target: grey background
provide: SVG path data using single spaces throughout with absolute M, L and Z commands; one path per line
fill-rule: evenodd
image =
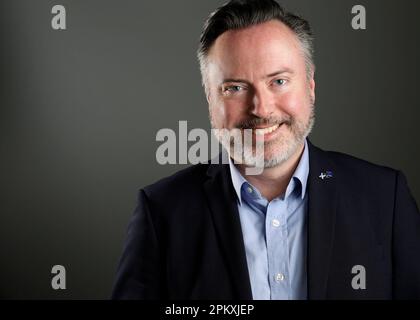
M 155 162 L 156 132 L 161 128 L 178 128 L 178 120 L 188 120 L 188 127 L 209 129 L 207 107 L 194 52 L 204 19 L 223 1 L 97 1 L 64 1 L 0 0 L 0 142 L 0 254 L 0 298 L 105 299 L 109 297 L 129 218 L 134 208 L 138 189 L 181 168 L 175 165 L 161 166 Z M 403 170 L 416 200 L 420 200 L 420 174 L 417 168 L 419 158 L 417 124 L 419 116 L 418 89 L 419 55 L 417 16 L 420 8 L 419 1 L 382 1 L 289 0 L 281 2 L 289 9 L 297 11 L 310 20 L 316 35 L 317 122 L 311 137 L 314 143 L 325 149 L 342 151 L 373 162 Z M 67 268 L 67 290 L 55 291 L 50 288 L 51 266 L 61 264 Z M 351 7 L 356 4 L 364 4 L 367 10 L 367 31 L 354 31 L 351 27 Z M 67 31 L 54 31 L 51 27 L 51 9 L 54 4 L 63 4 L 67 10 Z

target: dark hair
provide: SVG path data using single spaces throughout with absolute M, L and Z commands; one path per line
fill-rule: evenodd
M 308 74 L 314 70 L 313 51 L 313 37 L 309 23 L 304 19 L 292 13 L 288 12 L 274 0 L 232 0 L 213 11 L 205 22 L 203 31 L 201 35 L 197 54 L 203 78 L 203 84 L 205 84 L 204 78 L 206 62 L 206 58 L 211 47 L 218 37 L 223 33 L 229 30 L 240 29 L 272 20 L 279 20 L 291 29 L 295 34 L 300 42 L 306 63 Z

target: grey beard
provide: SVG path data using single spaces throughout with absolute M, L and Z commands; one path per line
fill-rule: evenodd
M 295 154 L 298 148 L 305 140 L 312 130 L 315 122 L 314 104 L 311 107 L 311 113 L 308 122 L 304 125 L 300 125 L 295 123 L 291 125 L 293 138 L 288 141 L 282 141 L 283 145 L 283 152 L 279 152 L 268 159 L 264 158 L 264 162 L 263 164 L 264 168 L 272 168 L 278 166 L 282 164 L 286 161 L 294 154 Z M 255 162 L 256 157 L 252 156 L 253 149 L 252 146 L 250 148 L 242 150 L 241 157 L 241 161 L 232 157 L 237 163 L 241 163 L 249 167 L 254 167 L 257 165 Z M 234 148 L 233 141 L 225 141 L 219 139 L 223 146 L 228 151 L 231 156 L 234 154 L 233 150 Z M 263 147 L 264 149 L 271 146 L 268 145 Z

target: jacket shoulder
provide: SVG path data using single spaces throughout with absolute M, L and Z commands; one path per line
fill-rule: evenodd
M 397 179 L 400 172 L 393 168 L 373 163 L 344 153 L 333 151 L 325 151 L 334 164 L 335 168 L 335 174 L 342 187 L 346 189 L 356 190 L 367 195 L 370 194 L 382 195 L 386 194 L 391 195 L 395 190 Z
M 173 198 L 178 198 L 180 193 L 192 195 L 199 190 L 206 179 L 209 164 L 205 163 L 200 163 L 178 171 L 171 175 L 163 178 L 143 188 L 142 187 L 148 198 L 166 199 L 170 201 Z
M 366 160 L 350 155 L 341 152 L 333 151 L 326 151 L 329 157 L 334 163 L 340 171 L 344 172 L 350 175 L 365 176 L 395 176 L 398 172 L 398 170 L 387 166 L 376 164 Z

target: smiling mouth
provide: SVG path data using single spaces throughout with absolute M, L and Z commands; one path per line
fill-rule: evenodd
M 278 129 L 282 124 L 275 124 L 275 125 L 265 128 L 255 128 L 255 134 L 259 136 L 264 136 L 262 135 L 268 134 Z

